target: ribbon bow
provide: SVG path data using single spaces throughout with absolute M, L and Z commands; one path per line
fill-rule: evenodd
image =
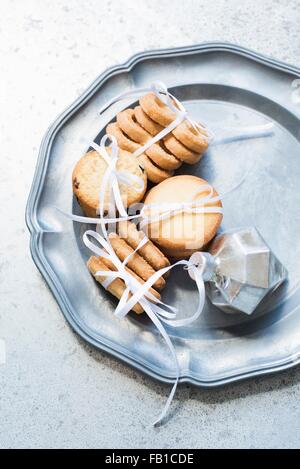
M 176 390 L 180 374 L 180 369 L 176 352 L 168 334 L 165 329 L 162 323 L 166 324 L 173 327 L 181 327 L 192 323 L 198 318 L 203 310 L 205 299 L 205 290 L 203 272 L 207 261 L 205 255 L 199 252 L 195 263 L 195 256 L 189 260 L 181 260 L 170 266 L 163 268 L 156 272 L 142 285 L 125 268 L 127 263 L 131 256 L 143 246 L 149 239 L 145 236 L 141 241 L 135 250 L 122 262 L 118 258 L 108 240 L 104 239 L 100 234 L 91 230 L 87 230 L 83 236 L 83 242 L 91 251 L 97 255 L 110 259 L 116 269 L 112 271 L 98 271 L 93 275 L 98 276 L 106 277 L 102 284 L 103 287 L 107 289 L 110 284 L 115 278 L 119 278 L 123 280 L 126 287 L 122 295 L 114 314 L 118 318 L 124 318 L 136 303 L 140 303 L 146 313 L 155 325 L 163 337 L 173 357 L 176 368 L 176 375 L 175 382 L 164 407 L 159 417 L 153 425 L 160 423 L 167 413 Z M 194 314 L 188 318 L 176 319 L 177 309 L 157 299 L 149 290 L 156 280 L 173 268 L 181 265 L 187 269 L 191 277 L 196 283 L 198 289 L 199 299 L 198 305 Z M 101 247 L 90 241 L 90 237 L 94 239 Z
M 107 167 L 102 180 L 99 195 L 99 216 L 102 221 L 104 218 L 104 212 L 105 196 L 107 188 L 109 188 L 108 218 L 117 220 L 116 215 L 116 207 L 122 218 L 127 218 L 127 212 L 122 199 L 119 186 L 119 182 L 120 182 L 129 186 L 136 184 L 135 190 L 140 193 L 144 188 L 144 181 L 139 177 L 128 172 L 118 171 L 116 167 L 119 154 L 119 148 L 115 137 L 105 134 L 100 141 L 100 146 L 94 142 L 89 145 L 100 154 L 106 163 Z M 110 142 L 108 146 L 110 152 L 107 151 L 107 147 L 106 145 L 109 140 Z M 105 229 L 105 224 L 103 224 L 103 228 Z

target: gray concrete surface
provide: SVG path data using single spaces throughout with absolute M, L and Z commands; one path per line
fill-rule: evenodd
M 74 335 L 63 318 L 51 294 L 31 260 L 29 252 L 29 238 L 24 222 L 24 209 L 33 174 L 40 141 L 49 123 L 86 88 L 93 79 L 108 66 L 122 62 L 136 52 L 152 48 L 187 45 L 212 40 L 224 40 L 239 44 L 300 66 L 300 0 L 217 0 L 213 1 L 173 0 L 108 1 L 104 0 L 0 0 L 0 134 L 1 138 L 0 175 L 1 188 L 0 273 L 0 338 L 6 349 L 6 364 L 0 364 L 0 447 L 128 448 L 141 447 L 167 448 L 236 447 L 300 447 L 300 376 L 299 369 L 214 390 L 200 390 L 186 385 L 180 386 L 175 399 L 172 417 L 165 426 L 153 430 L 149 424 L 163 404 L 169 388 L 141 375 L 102 353 L 95 352 Z

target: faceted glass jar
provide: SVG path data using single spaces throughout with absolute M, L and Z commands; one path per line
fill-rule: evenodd
M 206 288 L 207 294 L 213 304 L 228 313 L 243 312 L 247 314 L 252 314 L 259 304 L 267 294 L 278 287 L 287 278 L 287 271 L 268 246 L 255 227 L 252 227 L 230 232 L 227 232 L 217 236 L 211 245 L 209 251 L 214 257 L 216 264 L 214 274 L 210 280 L 206 283 Z

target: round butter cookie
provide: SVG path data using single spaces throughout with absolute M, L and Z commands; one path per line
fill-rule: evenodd
M 183 120 L 172 132 L 177 140 L 190 150 L 199 154 L 201 154 L 207 150 L 208 146 L 208 139 L 205 130 L 195 129 L 187 120 Z M 149 93 L 140 98 L 140 105 L 145 114 L 151 119 L 160 125 L 166 127 L 176 119 L 176 113 L 172 110 L 153 93 Z M 173 102 L 175 106 L 177 104 Z
M 180 141 L 183 145 L 192 151 L 201 154 L 207 150 L 208 146 L 208 139 L 206 134 L 204 130 L 196 129 L 186 120 L 182 121 L 172 132 L 176 139 Z
M 158 248 L 149 239 L 148 242 L 143 246 L 139 248 L 138 253 L 156 270 L 166 267 L 170 265 L 169 261 Z M 135 224 L 129 221 L 123 221 L 118 223 L 119 236 L 127 242 L 133 249 L 137 248 L 140 242 L 145 236 L 144 232 L 138 230 Z
M 222 213 L 190 213 L 186 211 L 181 211 L 178 213 L 170 216 L 165 219 L 151 222 L 143 228 L 149 238 L 158 245 L 161 250 L 168 256 L 178 258 L 183 258 L 187 257 L 192 253 L 202 249 L 215 235 L 222 219 Z M 186 204 L 199 201 L 208 195 L 208 190 L 203 191 L 203 186 L 208 184 L 208 182 L 195 176 L 189 175 L 180 175 L 168 179 L 154 187 L 149 191 L 145 199 L 145 206 L 154 204 L 154 208 L 146 209 L 145 214 L 151 218 L 166 210 L 168 204 Z M 220 200 L 212 203 L 206 203 L 205 206 L 210 206 L 222 207 Z M 213 197 L 218 196 L 217 192 L 213 189 Z
M 125 240 L 121 238 L 115 233 L 109 233 L 109 241 L 117 256 L 122 262 L 128 258 L 126 265 L 136 273 L 140 277 L 146 282 L 155 272 L 153 268 L 138 252 L 134 252 L 134 250 Z M 153 288 L 160 290 L 163 289 L 166 283 L 164 278 L 160 276 L 153 284 Z
M 154 183 L 157 184 L 174 175 L 174 171 L 170 171 L 163 169 L 159 167 L 153 162 L 152 162 L 150 158 L 144 154 L 142 154 L 137 158 L 141 166 L 145 171 L 149 180 Z
M 164 127 L 159 124 L 151 119 L 143 110 L 141 106 L 138 106 L 134 108 L 134 114 L 137 122 L 149 133 L 153 136 L 157 135 L 160 131 L 162 131 Z
M 128 109 L 117 114 L 117 120 L 118 124 L 122 131 L 137 143 L 143 145 L 152 138 L 152 135 L 137 123 L 135 119 L 135 113 L 133 109 Z M 164 170 L 172 171 L 180 167 L 182 162 L 171 153 L 164 145 L 163 141 L 160 141 L 151 145 L 145 152 L 145 153 L 155 165 Z
M 72 178 L 73 192 L 86 215 L 90 217 L 96 217 L 99 205 L 99 193 L 103 177 L 107 168 L 107 164 L 97 151 L 88 151 L 77 163 L 73 171 Z M 131 153 L 119 148 L 119 154 L 116 166 L 117 170 L 137 176 L 143 181 L 144 186 L 142 191 L 140 191 L 140 186 L 137 181 L 129 184 L 129 185 L 119 182 L 119 186 L 122 199 L 124 206 L 127 207 L 142 200 L 147 188 L 147 178 L 145 173 L 141 168 L 137 159 L 132 157 Z M 108 211 L 109 195 L 109 191 L 110 187 L 107 187 L 105 195 L 104 208 Z M 111 150 L 107 149 L 108 153 Z
M 91 256 L 87 262 L 87 266 L 92 275 L 94 276 L 95 280 L 101 284 L 108 278 L 105 276 L 95 275 L 99 271 L 108 271 L 112 270 L 104 263 L 102 258 L 99 258 L 95 256 Z M 115 278 L 110 284 L 107 289 L 111 294 L 120 300 L 126 288 L 125 282 L 119 278 Z M 131 308 L 135 313 L 140 314 L 144 311 L 142 306 L 138 302 Z M 129 294 L 129 298 L 133 295 Z
M 178 140 L 171 134 L 169 134 L 163 139 L 165 147 L 174 155 L 183 162 L 184 162 L 191 165 L 196 163 L 201 159 L 202 155 L 195 152 L 194 152 L 186 147 Z
M 172 122 L 176 119 L 176 113 L 169 108 L 164 102 L 157 97 L 154 93 L 150 92 L 140 98 L 139 103 L 143 111 L 154 121 L 164 127 L 168 126 Z
M 164 146 L 163 142 L 160 141 L 151 145 L 145 152 L 148 157 L 159 167 L 163 169 L 171 171 L 177 169 L 182 165 L 182 161 L 177 158 Z
M 135 114 L 133 109 L 127 109 L 117 114 L 117 122 L 122 131 L 131 139 L 136 142 L 140 144 L 144 144 L 151 139 L 151 135 L 142 127 L 138 124 L 135 118 Z
M 132 153 L 139 149 L 140 145 L 133 141 L 125 135 L 119 126 L 118 123 L 114 122 L 107 125 L 106 130 L 106 134 L 114 136 L 116 138 L 119 148 L 120 148 L 127 151 Z

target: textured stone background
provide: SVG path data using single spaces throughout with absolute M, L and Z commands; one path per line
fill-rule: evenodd
M 214 40 L 237 43 L 300 66 L 300 0 L 216 0 L 212 1 L 174 0 L 107 1 L 103 0 L 0 0 L 0 136 L 1 140 L 0 173 L 1 190 L 0 273 L 0 337 L 6 344 L 6 364 L 0 364 L 0 447 L 174 447 L 299 447 L 300 415 L 300 380 L 299 369 L 214 390 L 201 390 L 185 385 L 179 387 L 174 404 L 175 411 L 169 423 L 158 429 L 151 428 L 149 423 L 163 405 L 170 388 L 143 376 L 104 354 L 93 351 L 74 335 L 64 320 L 47 287 L 32 262 L 29 253 L 29 238 L 24 222 L 24 211 L 41 139 L 49 123 L 86 88 L 93 79 L 108 66 L 122 62 L 135 53 L 146 49 L 186 45 Z

